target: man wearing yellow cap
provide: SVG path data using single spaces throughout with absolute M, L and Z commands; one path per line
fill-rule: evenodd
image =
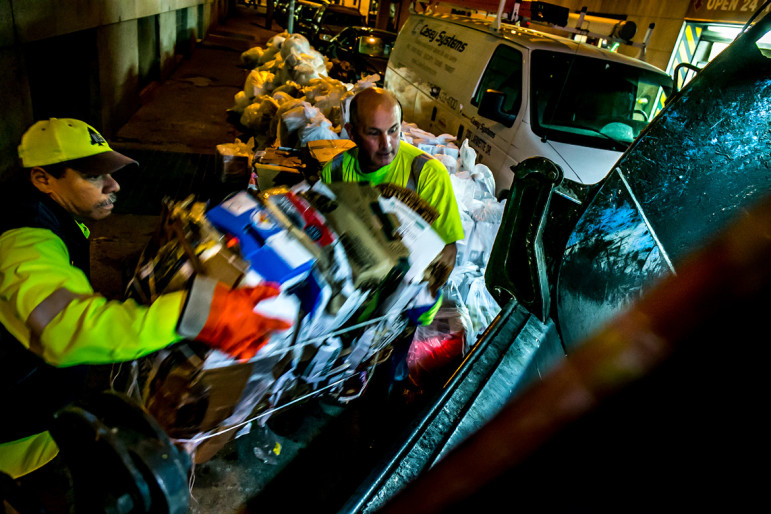
M 277 294 L 277 289 L 269 284 L 233 290 L 206 277 L 195 277 L 189 291 L 163 295 L 148 307 L 131 302 L 110 301 L 95 293 L 89 281 L 89 231 L 84 222 L 103 219 L 111 213 L 119 186 L 112 174 L 138 167 L 137 162 L 111 149 L 105 139 L 91 126 L 77 119 L 51 119 L 35 123 L 23 136 L 18 150 L 26 180 L 16 188 L 5 190 L 0 205 L 4 211 L 0 217 L 0 412 L 0 471 L 19 478 L 53 459 L 59 450 L 46 429 L 53 413 L 77 397 L 83 387 L 85 366 L 133 360 L 186 338 L 196 339 L 239 359 L 249 359 L 273 331 L 289 328 L 285 322 L 260 316 L 253 311 L 256 302 Z

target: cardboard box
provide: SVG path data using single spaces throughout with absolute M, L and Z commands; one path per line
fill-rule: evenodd
M 305 179 L 301 169 L 274 164 L 270 164 L 259 162 L 255 162 L 253 166 L 253 178 L 252 182 L 255 184 L 258 191 L 265 191 L 272 188 L 280 186 L 290 186 L 298 183 Z
M 315 196 L 309 192 L 304 193 L 305 197 L 318 209 L 337 234 L 343 246 L 353 273 L 353 287 L 367 289 L 379 286 L 396 267 L 404 268 L 409 258 L 409 252 L 396 233 L 399 222 L 395 217 L 378 213 L 378 205 L 379 192 L 367 183 L 337 183 L 327 185 L 337 198 L 332 203 L 323 195 Z
M 248 180 L 251 172 L 252 156 L 248 151 L 244 149 L 244 145 L 228 144 L 219 144 L 217 148 L 218 157 L 217 166 L 221 182 L 231 182 L 237 180 Z
M 338 154 L 348 149 L 356 146 L 354 142 L 349 139 L 337 139 L 335 140 L 323 140 L 309 141 L 307 145 L 310 156 L 316 160 L 322 168 L 324 165 Z
M 308 166 L 299 150 L 279 147 L 270 147 L 262 151 L 252 164 L 252 181 L 260 192 L 278 186 L 291 186 L 305 179 L 308 173 Z

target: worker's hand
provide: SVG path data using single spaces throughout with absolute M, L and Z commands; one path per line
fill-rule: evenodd
M 427 268 L 426 273 L 428 275 L 429 289 L 432 295 L 436 297 L 439 290 L 446 282 L 455 266 L 457 251 L 457 247 L 455 243 L 446 244 L 443 249 Z
M 203 342 L 242 361 L 252 358 L 265 343 L 274 331 L 291 328 L 291 323 L 278 319 L 266 317 L 254 312 L 256 304 L 265 299 L 274 297 L 279 294 L 278 286 L 271 284 L 264 284 L 253 287 L 231 289 L 224 284 L 205 277 L 196 277 L 188 295 L 188 300 L 180 320 L 178 330 L 180 335 Z

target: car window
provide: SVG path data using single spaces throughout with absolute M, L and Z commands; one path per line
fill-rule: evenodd
M 352 48 L 357 38 L 357 32 L 351 28 L 347 28 L 342 30 L 337 37 L 337 41 L 340 46 L 348 48 Z
M 522 90 L 522 54 L 514 48 L 504 45 L 499 45 L 494 52 L 480 82 L 478 89 L 474 96 L 472 104 L 478 106 L 485 92 L 490 89 L 504 93 L 503 111 L 509 114 L 517 114 L 521 106 Z
M 313 19 L 314 14 L 319 7 L 309 5 L 301 4 L 297 10 L 296 8 L 296 19 L 304 21 L 309 21 Z
M 388 43 L 382 38 L 372 35 L 365 35 L 358 38 L 358 53 L 374 57 L 382 57 L 387 58 L 390 54 L 392 43 Z
M 325 25 L 338 26 L 351 26 L 360 24 L 360 17 L 349 13 L 337 12 L 325 10 L 325 13 L 323 17 L 323 22 Z

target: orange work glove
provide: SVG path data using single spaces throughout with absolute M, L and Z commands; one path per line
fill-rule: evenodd
M 262 300 L 279 295 L 278 285 L 268 283 L 252 287 L 231 289 L 222 283 L 206 277 L 196 277 L 188 294 L 188 299 L 179 322 L 178 331 L 182 336 L 203 342 L 242 361 L 249 360 L 263 346 L 274 331 L 291 328 L 291 323 L 278 319 L 266 317 L 254 312 L 254 307 Z

